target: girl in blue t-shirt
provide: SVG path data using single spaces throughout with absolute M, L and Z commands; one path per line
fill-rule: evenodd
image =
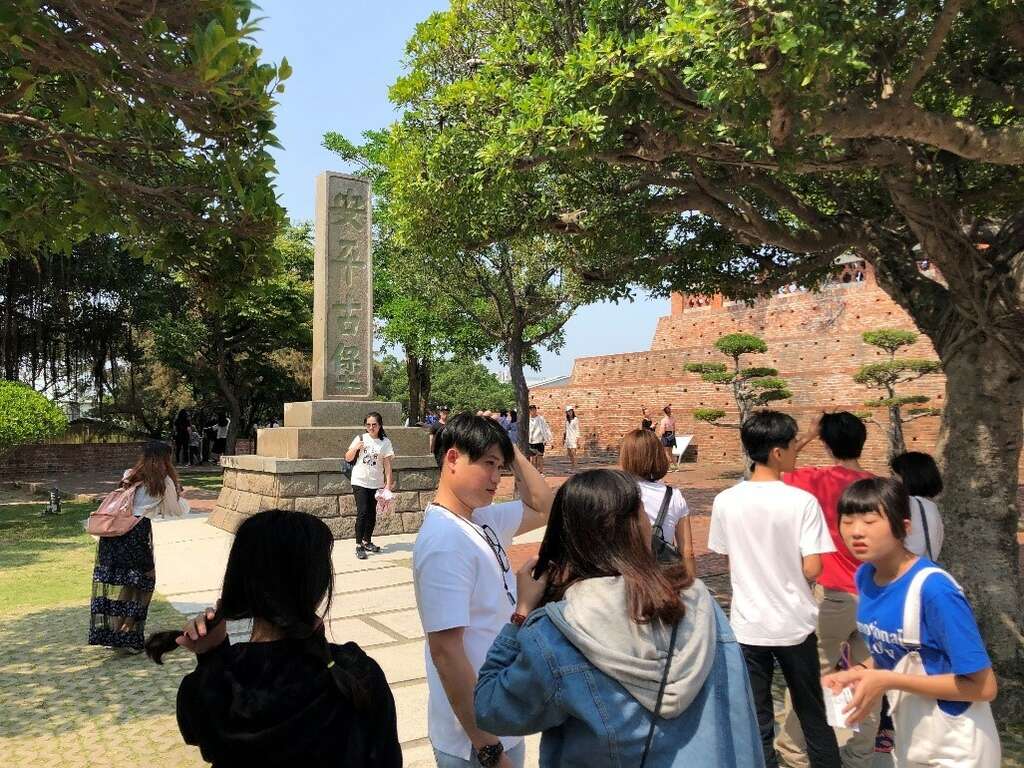
M 909 496 L 900 481 L 872 477 L 849 485 L 838 504 L 840 534 L 853 555 L 864 563 L 855 574 L 859 597 L 857 625 L 871 653 L 870 661 L 825 677 L 822 683 L 835 694 L 851 686 L 853 699 L 845 709 L 848 724 L 856 724 L 876 706 L 881 696 L 889 692 L 897 739 L 893 755 L 896 766 L 948 765 L 998 767 L 1000 760 L 999 743 L 988 702 L 995 698 L 998 684 L 972 611 L 957 583 L 931 561 L 911 553 L 904 545 L 910 526 Z

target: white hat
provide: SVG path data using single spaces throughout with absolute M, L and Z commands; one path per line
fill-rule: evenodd
M 574 405 L 568 405 L 564 407 L 566 412 L 572 411 L 576 410 Z

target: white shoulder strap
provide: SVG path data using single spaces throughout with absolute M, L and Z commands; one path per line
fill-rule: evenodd
M 905 598 L 902 630 L 901 634 L 903 645 L 910 647 L 921 647 L 921 595 L 924 583 L 928 576 L 936 573 L 941 574 L 947 578 L 962 592 L 962 588 L 950 574 L 940 568 L 928 567 L 917 572 L 909 585 Z

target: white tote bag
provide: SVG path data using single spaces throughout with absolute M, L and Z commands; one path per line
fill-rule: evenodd
M 902 691 L 890 690 L 888 694 L 895 731 L 894 765 L 900 768 L 915 768 L 927 766 L 966 768 L 999 768 L 1001 760 L 1000 742 L 989 702 L 974 702 L 960 715 L 952 716 L 940 709 L 937 700 Z M 941 574 L 961 589 L 948 573 L 938 568 L 925 568 L 915 574 L 905 598 L 901 644 L 911 649 L 895 666 L 894 672 L 919 676 L 927 674 L 919 652 L 921 641 L 921 592 L 926 578 L 932 574 Z

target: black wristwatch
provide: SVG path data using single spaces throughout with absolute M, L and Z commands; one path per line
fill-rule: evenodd
M 504 750 L 503 744 L 499 741 L 498 743 L 482 747 L 476 751 L 477 762 L 484 768 L 493 768 L 498 765 Z

